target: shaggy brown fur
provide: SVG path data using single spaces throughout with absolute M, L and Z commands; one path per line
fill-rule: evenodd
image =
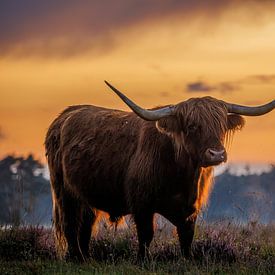
M 83 260 L 88 256 L 88 248 L 92 227 L 96 217 L 96 209 L 102 210 L 109 213 L 111 221 L 115 221 L 127 214 L 132 214 L 136 224 L 139 242 L 139 256 L 144 258 L 146 249 L 149 245 L 153 236 L 153 213 L 159 213 L 172 222 L 177 228 L 180 242 L 183 253 L 188 256 L 193 237 L 196 218 L 200 209 L 207 201 L 212 179 L 212 165 L 207 158 L 205 153 L 207 149 L 221 150 L 227 133 L 241 128 L 244 123 L 243 118 L 237 115 L 229 115 L 223 102 L 209 97 L 192 99 L 178 104 L 173 115 L 162 119 L 156 122 L 145 121 L 133 113 L 87 105 L 69 107 L 59 115 L 51 125 L 48 131 L 45 143 L 51 179 L 53 206 L 53 216 L 57 248 L 61 256 L 66 256 Z

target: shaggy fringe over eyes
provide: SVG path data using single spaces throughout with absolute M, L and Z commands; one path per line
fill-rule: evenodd
M 193 123 L 200 125 L 202 128 L 204 136 L 215 136 L 219 141 L 222 133 L 226 133 L 227 129 L 227 110 L 226 105 L 222 102 L 217 100 L 210 97 L 205 97 L 198 99 L 190 99 L 177 106 L 176 111 L 175 117 L 177 117 L 179 124 L 185 127 Z M 181 151 L 181 147 L 186 145 L 181 142 L 181 143 L 176 142 L 178 150 Z
M 224 137 L 224 144 L 227 148 L 231 145 L 234 133 L 238 130 L 241 130 L 245 123 L 244 119 L 240 115 L 232 114 L 228 114 L 226 106 L 222 101 L 219 101 L 211 97 L 205 97 L 198 99 L 190 99 L 177 106 L 175 117 L 177 118 L 178 124 L 187 127 L 191 124 L 196 124 L 201 126 L 204 135 L 210 137 L 215 137 L 219 140 Z M 175 132 L 174 135 L 174 139 L 177 150 L 177 156 L 179 156 L 183 148 L 188 145 L 184 142 L 184 137 L 183 132 Z

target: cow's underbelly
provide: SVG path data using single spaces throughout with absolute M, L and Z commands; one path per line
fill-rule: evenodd
M 87 200 L 90 206 L 99 210 L 109 213 L 110 217 L 121 216 L 128 214 L 126 204 L 121 194 L 110 194 L 112 193 L 107 194 L 95 193 L 88 197 Z

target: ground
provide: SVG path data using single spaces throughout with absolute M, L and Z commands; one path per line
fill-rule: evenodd
M 176 236 L 172 230 L 168 232 L 165 228 L 157 229 L 155 237 L 150 248 L 150 257 L 142 263 L 136 263 L 137 242 L 135 228 L 131 226 L 123 229 L 103 228 L 96 234 L 91 244 L 91 258 L 87 263 L 81 264 L 57 260 L 54 250 L 54 244 L 51 230 L 40 227 L 3 228 L 0 233 L 0 274 L 102 274 L 222 274 L 275 274 L 275 225 L 259 225 L 255 222 L 245 225 L 240 225 L 224 222 L 208 225 L 204 223 L 197 225 L 195 240 L 193 246 L 193 257 L 187 261 L 181 256 Z

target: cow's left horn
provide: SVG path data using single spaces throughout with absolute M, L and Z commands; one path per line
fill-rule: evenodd
M 248 116 L 258 116 L 263 115 L 271 111 L 275 108 L 275 100 L 272 101 L 266 104 L 259 106 L 251 107 L 234 104 L 229 103 L 225 103 L 228 111 L 229 113 L 233 113 Z
M 168 116 L 172 114 L 174 110 L 174 106 L 170 106 L 159 109 L 153 110 L 148 110 L 144 109 L 137 105 L 131 100 L 118 90 L 109 83 L 107 81 L 103 81 L 126 103 L 138 116 L 139 116 L 144 119 L 150 121 L 156 121 L 164 117 Z

